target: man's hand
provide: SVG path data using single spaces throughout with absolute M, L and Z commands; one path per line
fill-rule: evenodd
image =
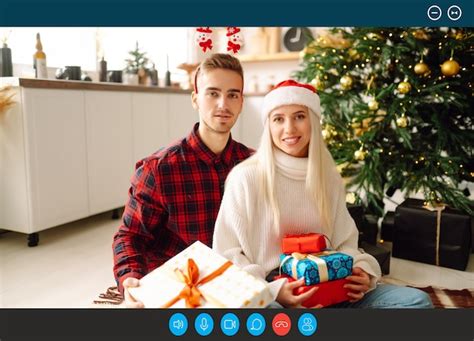
M 356 302 L 363 298 L 365 294 L 370 288 L 370 277 L 365 271 L 358 267 L 354 267 L 352 271 L 352 275 L 347 277 L 347 279 L 352 282 L 343 286 L 351 291 L 347 294 L 353 300 L 350 300 L 351 303 Z
M 144 304 L 140 301 L 136 300 L 132 297 L 128 291 L 128 289 L 134 287 L 138 287 L 139 285 L 139 281 L 137 278 L 129 277 L 124 280 L 122 284 L 124 289 L 124 297 L 125 303 L 127 308 L 144 308 Z
M 290 283 L 289 282 L 285 283 L 281 288 L 276 299 L 276 301 L 285 307 L 290 308 L 306 308 L 301 304 L 311 297 L 319 288 L 315 287 L 306 292 L 299 295 L 294 295 L 293 290 L 304 285 L 304 278 Z M 317 305 L 311 308 L 321 308 L 321 305 Z

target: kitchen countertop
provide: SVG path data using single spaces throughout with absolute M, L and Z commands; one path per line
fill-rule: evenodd
M 137 92 L 160 93 L 187 94 L 191 94 L 192 91 L 174 87 L 159 87 L 155 86 L 133 85 L 124 84 L 120 83 L 102 82 L 74 81 L 66 80 L 44 79 L 9 77 L 0 77 L 0 87 L 5 86 L 16 86 L 30 88 L 58 89 L 81 90 L 117 91 Z M 264 93 L 245 93 L 246 96 L 264 96 Z

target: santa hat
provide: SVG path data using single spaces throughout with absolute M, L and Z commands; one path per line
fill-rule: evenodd
M 208 27 L 198 27 L 197 30 L 197 32 L 206 33 L 212 33 L 212 30 Z
M 285 105 L 302 105 L 307 107 L 314 114 L 319 118 L 321 114 L 320 104 L 320 100 L 315 88 L 311 85 L 297 82 L 293 80 L 286 80 L 276 85 L 264 98 L 262 113 L 262 120 L 264 125 L 270 112 L 279 107 Z
M 228 37 L 235 34 L 240 32 L 240 28 L 236 27 L 227 27 L 227 31 L 226 36 Z

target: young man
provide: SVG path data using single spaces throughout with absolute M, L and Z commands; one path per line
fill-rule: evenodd
M 137 286 L 139 279 L 190 245 L 197 240 L 211 246 L 215 222 L 222 198 L 225 179 L 233 166 L 250 156 L 251 152 L 247 147 L 233 140 L 230 132 L 242 109 L 243 101 L 243 72 L 240 62 L 235 58 L 227 54 L 214 54 L 201 63 L 196 73 L 195 88 L 192 94 L 192 105 L 199 113 L 199 121 L 187 137 L 137 163 L 136 170 L 129 193 L 129 199 L 123 215 L 123 222 L 115 236 L 113 244 L 114 262 L 114 275 L 128 307 L 139 307 L 143 305 L 133 300 L 128 293 L 127 287 Z

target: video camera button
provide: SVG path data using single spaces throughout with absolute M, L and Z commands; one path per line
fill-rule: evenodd
M 240 327 L 240 323 L 239 319 L 235 314 L 231 313 L 227 313 L 221 318 L 221 322 L 220 324 L 222 332 L 227 336 L 233 336 L 238 332 Z
M 170 317 L 169 322 L 169 329 L 172 334 L 176 336 L 181 336 L 185 334 L 188 328 L 188 321 L 185 315 L 181 313 L 175 313 Z

